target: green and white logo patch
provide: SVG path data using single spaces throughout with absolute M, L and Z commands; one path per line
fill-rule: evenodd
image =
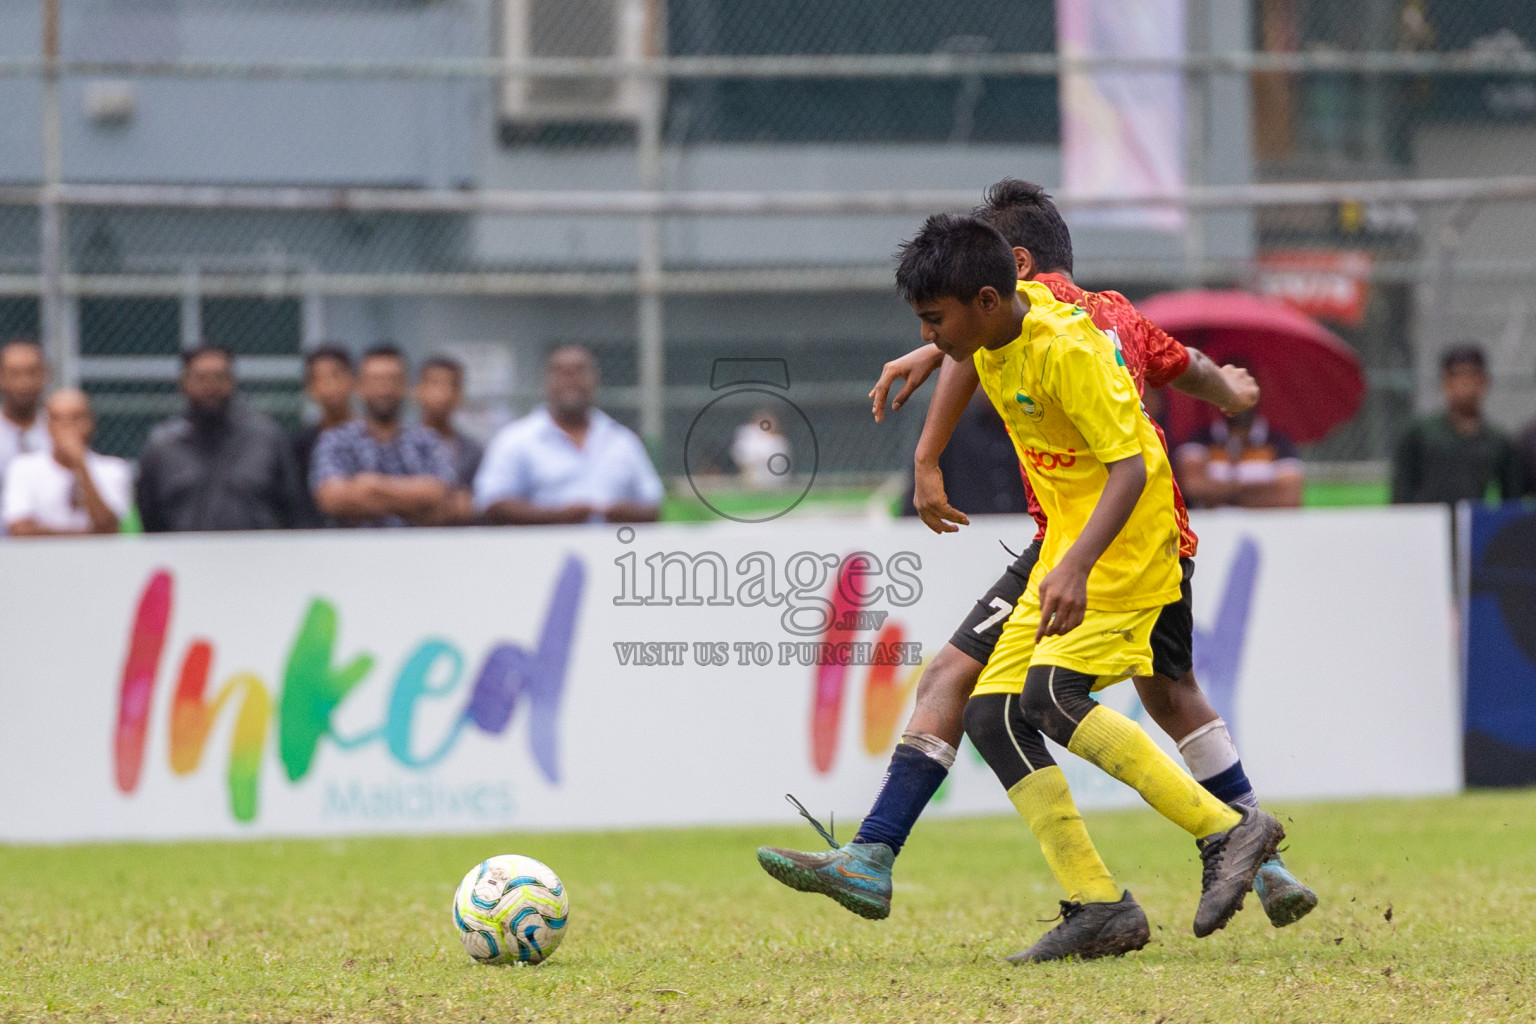
M 1015 395 L 1015 400 L 1020 405 L 1025 417 L 1032 419 L 1038 419 L 1043 413 L 1038 404 L 1024 390 L 1018 390 Z

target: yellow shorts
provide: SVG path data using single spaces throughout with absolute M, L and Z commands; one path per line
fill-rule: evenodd
M 1032 664 L 1054 665 L 1097 677 L 1095 691 L 1131 676 L 1152 675 L 1151 635 L 1162 609 L 1158 607 L 1128 611 L 1087 610 L 1083 622 L 1067 634 L 1044 637 L 1037 646 L 1035 638 L 1039 623 L 1040 606 L 1028 593 L 1017 604 L 1004 628 L 995 650 L 983 670 L 973 694 L 1020 693 L 1024 687 L 1026 675 Z

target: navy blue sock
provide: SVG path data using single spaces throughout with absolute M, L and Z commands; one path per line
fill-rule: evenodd
M 1243 769 L 1242 763 L 1239 759 L 1229 767 L 1210 778 L 1199 780 L 1201 785 L 1222 802 L 1231 805 L 1238 805 L 1255 809 L 1259 806 L 1252 786 Z
M 895 748 L 883 786 L 870 812 L 863 821 L 853 841 L 859 843 L 883 843 L 899 853 L 917 820 L 946 777 L 949 768 L 911 744 L 901 743 Z

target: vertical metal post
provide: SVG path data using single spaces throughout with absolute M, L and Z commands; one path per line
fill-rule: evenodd
M 63 288 L 64 258 L 64 212 L 58 196 L 63 174 L 59 69 L 59 0 L 42 0 L 42 46 L 43 58 L 42 99 L 43 195 L 39 211 L 40 277 L 40 315 L 42 339 L 56 380 L 67 387 L 78 383 L 78 369 Z
M 1439 393 L 1436 386 L 1438 356 L 1446 344 L 1453 324 L 1452 299 L 1456 276 L 1456 257 L 1467 232 L 1486 205 L 1483 201 L 1462 199 L 1452 207 L 1424 254 L 1418 290 L 1419 310 L 1417 335 L 1413 353 L 1416 382 L 1415 412 L 1421 414 L 1431 411 Z
M 182 291 L 180 307 L 180 346 L 183 351 L 193 349 L 203 344 L 202 301 L 200 279 L 200 268 L 197 264 L 189 263 L 183 266 L 182 277 Z
M 1205 181 L 1207 167 L 1207 116 L 1211 75 L 1185 67 L 1180 73 L 1182 83 L 1185 166 L 1185 187 L 1193 187 Z M 1206 250 L 1206 214 L 1193 212 L 1186 207 L 1183 237 L 1184 277 L 1190 287 L 1202 284 Z M 1210 27 L 1206 5 L 1198 0 L 1191 0 L 1185 6 L 1185 56 L 1190 57 L 1201 55 L 1209 49 Z
M 1389 161 L 1392 156 L 1387 134 L 1392 123 L 1391 110 L 1392 97 L 1402 88 L 1398 81 L 1378 73 L 1362 75 L 1359 80 L 1362 92 L 1359 130 L 1361 137 L 1361 156 L 1369 163 L 1379 164 Z M 1397 9 L 1400 5 L 1389 0 L 1368 0 L 1363 15 L 1365 48 L 1374 51 L 1391 51 L 1394 47 L 1398 20 Z
M 659 457 L 663 437 L 665 412 L 664 359 L 664 309 L 660 290 L 663 259 L 660 217 L 651 213 L 639 219 L 637 271 L 638 282 L 637 317 L 640 418 L 640 433 L 654 459 Z M 653 67 L 642 76 L 643 102 L 637 133 L 637 167 L 639 188 L 653 193 L 662 187 L 662 121 L 665 102 L 666 82 L 658 76 Z M 644 58 L 649 61 L 656 57 L 660 49 L 661 0 L 647 0 Z
M 314 278 L 319 268 L 312 265 L 306 268 L 304 288 L 301 303 L 301 319 L 302 329 L 301 348 L 307 351 L 320 345 L 325 336 L 325 313 L 324 296 Z

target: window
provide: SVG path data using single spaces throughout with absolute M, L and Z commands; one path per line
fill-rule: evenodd
M 937 79 L 720 79 L 672 82 L 668 99 L 666 137 L 681 142 L 933 142 L 1054 143 L 1059 137 L 1056 79 L 1049 76 Z M 668 48 L 675 55 L 891 54 L 1018 52 L 1053 52 L 1056 43 L 1052 0 L 1019 0 L 1005 5 L 992 0 L 795 0 L 767 4 L 738 0 L 672 0 L 668 7 Z

